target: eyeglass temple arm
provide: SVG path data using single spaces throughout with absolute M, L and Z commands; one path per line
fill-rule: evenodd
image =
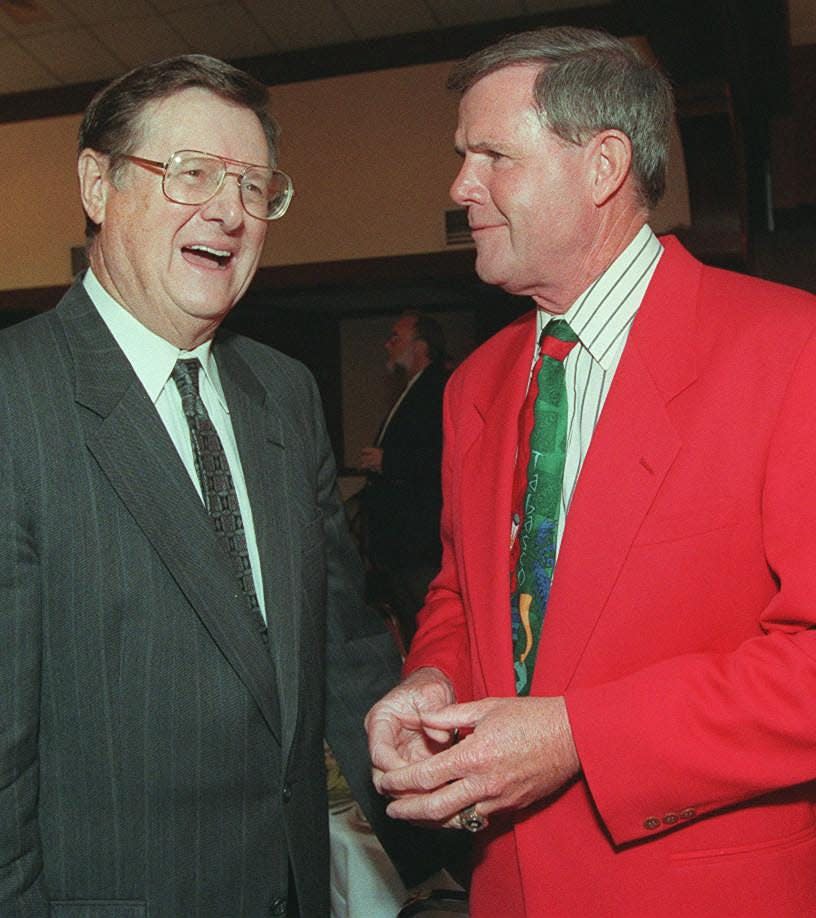
M 130 154 L 123 154 L 123 158 L 124 158 L 142 165 L 149 168 L 153 168 L 157 171 L 164 173 L 167 168 L 167 164 L 154 160 L 145 158 Z

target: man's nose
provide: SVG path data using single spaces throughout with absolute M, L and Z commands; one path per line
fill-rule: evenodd
M 235 230 L 244 222 L 245 214 L 241 199 L 240 186 L 238 177 L 228 173 L 218 191 L 202 208 L 202 215 L 206 219 L 221 222 L 225 231 Z
M 466 206 L 473 203 L 479 203 L 484 197 L 484 187 L 476 175 L 472 164 L 465 159 L 449 190 L 450 198 L 460 206 Z

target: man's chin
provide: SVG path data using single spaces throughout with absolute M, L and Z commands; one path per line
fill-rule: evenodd
M 481 257 L 477 254 L 475 265 L 475 271 L 480 280 L 487 284 L 504 287 L 505 281 L 505 272 L 501 271 L 497 265 L 486 258 Z
M 478 259 L 475 266 L 476 274 L 483 283 L 493 286 L 499 287 L 509 294 L 516 295 L 532 295 L 527 292 L 528 288 L 519 282 L 518 275 L 514 278 L 512 272 L 504 270 L 500 270 L 498 266 L 484 263 L 480 265 Z

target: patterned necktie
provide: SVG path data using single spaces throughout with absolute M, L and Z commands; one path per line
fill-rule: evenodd
M 554 569 L 567 435 L 567 401 L 563 361 L 578 339 L 564 320 L 551 320 L 542 332 L 539 344 L 539 354 L 527 396 L 519 418 L 519 447 L 513 491 L 513 522 L 517 529 L 511 552 L 511 613 L 516 689 L 518 696 L 529 693 L 540 633 L 548 599 Z
M 173 368 L 172 377 L 178 389 L 190 431 L 195 465 L 206 507 L 211 518 L 217 535 L 223 542 L 232 560 L 243 591 L 248 601 L 252 624 L 266 641 L 266 628 L 256 594 L 247 547 L 246 536 L 233 481 L 223 446 L 199 393 L 199 376 L 200 364 L 197 359 L 179 359 Z

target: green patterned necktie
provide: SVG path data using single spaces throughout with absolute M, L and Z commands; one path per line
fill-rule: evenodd
M 564 319 L 549 321 L 541 335 L 538 360 L 520 419 L 519 451 L 514 485 L 513 522 L 518 528 L 511 552 L 511 616 L 516 690 L 518 695 L 529 694 L 541 628 L 546 609 L 554 569 L 567 437 L 567 401 L 564 360 L 578 339 Z

